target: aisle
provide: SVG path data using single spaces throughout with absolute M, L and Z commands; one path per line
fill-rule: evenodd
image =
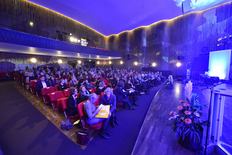
M 73 151 L 83 153 L 83 151 L 74 143 L 68 138 L 39 112 L 12 84 L 12 82 L 0 82 L 0 96 L 1 100 L 0 105 L 0 146 L 2 150 L 3 154 L 11 155 L 16 154 L 28 155 L 49 154 L 72 154 Z

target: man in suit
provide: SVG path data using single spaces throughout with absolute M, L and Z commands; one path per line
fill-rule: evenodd
M 123 81 L 119 81 L 119 82 L 117 86 L 114 90 L 114 93 L 117 99 L 117 103 L 123 103 L 124 106 L 127 110 L 127 108 L 131 110 L 135 110 L 135 109 L 132 105 L 127 97 L 127 95 L 133 92 L 134 92 L 134 90 L 126 91 L 123 90 L 124 86 L 124 82 Z
M 45 77 L 43 74 L 40 78 L 41 81 L 38 81 L 36 84 L 36 88 L 35 88 L 39 96 L 40 94 L 41 96 L 41 89 L 44 88 L 51 86 L 49 82 L 45 81 Z

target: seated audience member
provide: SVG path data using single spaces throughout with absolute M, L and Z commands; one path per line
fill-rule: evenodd
M 84 86 L 84 81 L 85 83 L 84 79 L 80 79 L 78 83 L 77 88 L 77 89 L 79 93 L 81 89 L 80 88 L 83 84 Z
M 69 87 L 65 84 L 65 80 L 63 78 L 62 80 L 61 78 L 60 83 L 58 86 L 58 90 L 64 92 L 62 91 L 68 88 Z
M 101 95 L 102 91 L 103 93 L 105 89 L 105 83 L 104 82 L 100 82 L 99 86 L 96 91 L 95 93 L 98 95 Z
M 50 83 L 51 81 L 51 86 L 56 87 L 54 86 L 58 84 L 58 83 L 56 79 L 55 75 L 51 76 L 51 78 Z
M 114 126 L 115 128 L 115 123 L 116 125 L 120 125 L 119 124 L 116 118 L 116 97 L 113 93 L 112 89 L 108 87 L 104 92 L 104 96 L 103 94 L 101 104 L 106 105 L 110 105 L 110 114 L 111 112 L 110 122 L 113 128 Z
M 90 94 L 88 90 L 87 91 L 84 85 L 83 84 L 80 88 L 79 97 L 78 97 L 80 101 L 81 102 L 82 102 L 89 99 L 89 96 Z
M 36 88 L 35 88 L 39 96 L 40 94 L 41 96 L 41 89 L 44 88 L 51 86 L 49 85 L 51 84 L 45 81 L 45 77 L 43 74 L 40 78 L 40 82 L 39 80 L 36 84 Z
M 131 82 L 130 79 L 128 79 L 125 85 L 126 92 L 127 91 L 133 91 L 129 94 L 128 95 L 130 100 L 133 104 L 138 106 L 138 104 L 136 104 L 137 98 L 136 92 L 139 92 L 135 90 L 135 88 Z
M 62 78 L 64 81 L 64 83 L 67 83 L 68 82 L 66 73 L 64 71 L 62 74 Z
M 69 82 L 69 87 L 74 87 L 78 86 L 78 82 L 75 76 L 72 76 L 70 81 Z
M 50 75 L 49 74 L 45 74 L 45 81 L 50 83 L 51 86 L 51 84 L 50 81 L 51 83 L 50 79 Z
M 84 84 L 87 90 L 88 89 L 89 90 L 90 89 L 94 89 L 96 87 L 94 86 L 90 83 L 89 82 L 87 78 L 85 81 L 85 84 Z
M 29 82 L 37 79 L 34 77 L 34 74 L 31 70 L 28 74 L 30 75 L 26 77 L 26 85 L 27 91 L 29 88 Z
M 60 79 L 62 78 L 60 71 L 57 71 L 56 77 Z
M 77 105 L 80 103 L 78 98 L 76 97 L 77 91 L 77 89 L 73 87 L 69 90 L 70 95 L 67 100 L 67 105 L 66 114 L 69 116 L 73 116 L 78 114 Z
M 131 90 L 128 92 L 123 90 L 124 86 L 124 82 L 123 81 L 119 81 L 118 85 L 117 86 L 114 90 L 114 94 L 115 94 L 117 99 L 117 103 L 123 103 L 123 105 L 127 110 L 127 108 L 131 110 L 135 110 L 135 109 L 132 105 L 127 97 L 127 95 L 131 93 L 131 92 L 135 92 L 132 90 Z
M 25 78 L 26 77 L 24 73 L 26 73 L 22 70 L 20 70 L 20 75 L 19 73 L 20 77 L 20 81 L 22 82 L 22 77 Z
M 102 83 L 102 79 L 101 78 L 97 78 L 97 82 L 96 80 L 95 83 L 96 88 L 98 88 L 100 83 L 101 81 Z
M 97 118 L 95 117 L 101 109 L 99 107 L 97 108 L 94 104 L 95 101 L 97 100 L 98 96 L 94 93 L 90 95 L 88 100 L 86 101 L 84 105 L 84 109 L 86 114 L 86 123 L 90 125 L 96 124 L 100 122 L 104 122 L 103 125 L 101 133 L 101 136 L 106 139 L 110 138 L 108 136 L 112 135 L 113 134 L 108 131 L 108 124 L 110 116 L 110 113 L 108 117 L 109 118 Z

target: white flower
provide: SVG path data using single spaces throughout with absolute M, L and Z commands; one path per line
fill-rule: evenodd
M 197 117 L 200 117 L 200 114 L 196 112 L 193 114 Z
M 185 97 L 189 99 L 190 100 L 191 100 L 192 88 L 192 82 L 190 81 L 189 80 L 185 87 Z

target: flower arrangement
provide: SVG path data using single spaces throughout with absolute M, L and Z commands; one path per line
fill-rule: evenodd
M 196 99 L 199 97 L 198 94 L 194 93 L 192 93 L 192 84 L 190 80 L 186 85 L 185 88 L 185 102 L 184 100 L 180 101 L 180 105 L 177 108 L 178 112 L 175 112 L 171 111 L 170 113 L 171 117 L 169 118 L 170 124 L 174 132 L 177 132 L 177 137 L 182 137 L 183 141 L 184 140 L 186 135 L 189 134 L 190 134 L 191 138 L 196 135 L 200 139 L 199 135 L 198 133 L 204 129 L 201 127 L 207 125 L 207 121 L 202 121 L 201 118 L 202 114 L 201 109 L 202 111 L 203 104 Z

